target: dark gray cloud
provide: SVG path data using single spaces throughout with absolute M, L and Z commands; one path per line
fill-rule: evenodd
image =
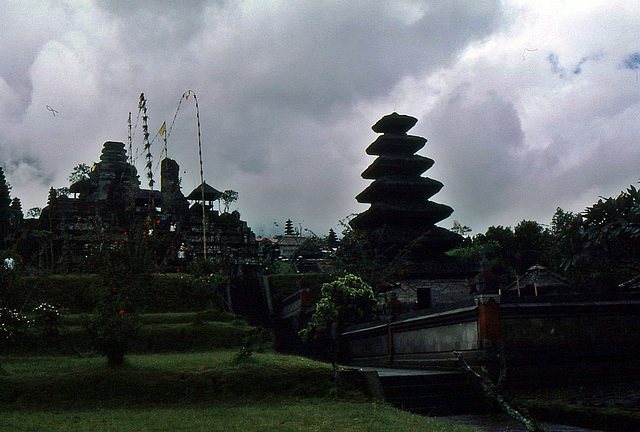
M 433 200 L 454 206 L 454 217 L 481 232 L 490 224 L 514 224 L 522 218 L 549 219 L 556 205 L 568 207 L 589 203 L 588 193 L 602 193 L 618 183 L 622 190 L 636 159 L 632 144 L 639 131 L 627 125 L 638 111 L 640 96 L 635 80 L 621 72 L 635 70 L 636 41 L 610 12 L 594 38 L 593 13 L 559 14 L 553 28 L 548 24 L 546 7 L 499 2 L 394 0 L 359 2 L 279 2 L 205 0 L 189 2 L 159 1 L 142 3 L 106 0 L 91 2 L 5 2 L 0 5 L 0 25 L 9 30 L 0 47 L 0 131 L 0 160 L 25 208 L 46 203 L 48 186 L 63 187 L 73 166 L 98 160 L 104 140 L 126 140 L 128 111 L 136 115 L 139 93 L 147 95 L 151 131 L 173 120 L 180 97 L 189 88 L 197 93 L 200 111 L 205 179 L 219 189 L 236 189 L 240 194 L 238 205 L 243 217 L 259 232 L 269 233 L 274 223 L 289 218 L 322 235 L 348 214 L 366 209 L 353 198 L 368 185 L 359 175 L 372 160 L 363 150 L 377 137 L 369 128 L 380 117 L 394 110 L 418 116 L 417 132 L 430 140 L 423 153 L 437 161 L 428 173 L 446 186 Z M 185 193 L 199 183 L 195 106 L 192 98 L 182 102 L 169 141 L 169 155 L 181 164 Z M 639 22 L 637 10 L 623 20 L 626 26 Z M 160 159 L 161 142 L 153 143 L 155 163 Z M 140 124 L 133 145 L 141 147 Z M 556 30 L 570 26 L 572 33 Z M 58 111 L 54 118 L 47 105 Z
M 457 88 L 431 111 L 425 122 L 429 142 L 422 153 L 436 161 L 436 165 L 425 174 L 444 182 L 445 188 L 431 199 L 451 206 L 456 210 L 451 218 L 478 229 L 473 223 L 483 226 L 497 223 L 495 209 L 503 207 L 505 202 L 518 206 L 517 201 L 524 198 L 526 192 L 518 188 L 518 178 L 524 177 L 529 167 L 522 164 L 519 154 L 523 149 L 524 134 L 518 113 L 513 105 L 494 92 L 489 92 L 479 97 L 473 97 L 468 94 L 470 84 L 466 83 Z

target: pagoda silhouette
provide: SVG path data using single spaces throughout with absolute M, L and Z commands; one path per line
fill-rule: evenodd
M 374 132 L 382 134 L 366 149 L 366 154 L 378 156 L 374 161 L 361 175 L 365 179 L 375 180 L 355 198 L 358 202 L 370 204 L 370 208 L 350 221 L 351 228 L 365 231 L 370 242 L 381 256 L 390 260 L 404 251 L 409 262 L 409 277 L 426 277 L 457 273 L 455 261 L 446 256 L 445 252 L 459 245 L 462 240 L 461 235 L 434 225 L 450 216 L 453 211 L 451 207 L 430 201 L 431 197 L 440 191 L 443 186 L 442 182 L 421 175 L 434 165 L 434 160 L 414 154 L 428 142 L 425 138 L 406 134 L 418 121 L 413 117 L 393 113 L 382 118 L 371 127 Z

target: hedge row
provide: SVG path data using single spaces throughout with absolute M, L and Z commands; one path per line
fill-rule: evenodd
M 90 313 L 106 292 L 101 276 L 93 274 L 85 275 L 54 275 L 47 277 L 26 277 L 15 280 L 0 289 L 0 296 L 3 305 L 18 309 L 37 305 L 43 302 L 51 303 L 72 313 Z M 178 312 L 201 311 L 209 309 L 222 309 L 223 305 L 220 288 L 202 279 L 188 274 L 151 274 L 144 277 L 135 291 L 136 297 L 133 302 L 138 312 Z
M 232 322 L 213 322 L 170 324 L 160 324 L 142 325 L 138 341 L 129 352 L 136 353 L 185 352 L 194 352 L 238 348 L 242 346 L 250 335 L 257 333 L 256 329 L 239 320 Z M 66 326 L 61 329 L 61 337 L 53 337 L 42 334 L 37 329 L 33 329 L 24 334 L 16 341 L 9 343 L 0 340 L 0 350 L 5 354 L 9 353 L 20 354 L 49 354 L 62 353 L 68 355 L 74 355 L 76 349 L 83 353 L 88 353 L 92 351 L 92 344 L 89 336 L 82 326 Z

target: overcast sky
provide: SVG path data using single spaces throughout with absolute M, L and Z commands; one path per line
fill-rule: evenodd
M 331 227 L 340 232 L 339 220 L 367 209 L 353 198 L 370 183 L 359 175 L 374 160 L 364 150 L 378 136 L 369 128 L 381 117 L 394 111 L 420 119 L 410 133 L 429 139 L 419 154 L 435 159 L 435 166 L 423 174 L 443 182 L 445 187 L 431 200 L 454 207 L 453 216 L 439 224 L 449 229 L 455 220 L 479 233 L 491 225 L 515 226 L 523 218 L 549 223 L 556 207 L 579 212 L 603 196 L 615 196 L 640 178 L 640 36 L 640 1 L 525 1 L 311 0 L 89 1 L 4 0 L 0 4 L 0 159 L 14 196 L 20 197 L 24 210 L 46 205 L 48 188 L 68 186 L 67 178 L 75 164 L 98 162 L 104 141 L 127 141 L 127 113 L 137 115 L 139 93 L 145 92 L 152 138 L 163 122 L 172 123 L 181 95 L 190 88 L 196 93 L 200 110 L 205 180 L 219 190 L 232 189 L 239 192 L 238 211 L 259 236 L 281 233 L 286 219 L 323 237 Z M 182 166 L 183 193 L 188 194 L 199 182 L 195 105 L 192 98 L 182 102 L 168 145 L 168 154 Z M 143 147 L 140 121 L 132 139 L 135 149 Z M 153 142 L 154 163 L 160 162 L 161 142 Z M 143 157 L 136 162 L 144 183 Z

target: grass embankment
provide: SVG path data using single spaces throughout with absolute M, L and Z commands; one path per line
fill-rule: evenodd
M 460 432 L 476 430 L 433 419 L 412 415 L 379 403 L 365 400 L 361 395 L 335 396 L 330 365 L 300 357 L 266 353 L 255 353 L 245 361 L 236 362 L 237 350 L 199 353 L 130 355 L 126 366 L 116 369 L 107 368 L 104 358 L 34 357 L 4 356 L 0 360 L 6 373 L 0 377 L 0 430 L 13 431 L 249 431 L 395 431 L 399 432 L 422 430 L 448 432 Z

